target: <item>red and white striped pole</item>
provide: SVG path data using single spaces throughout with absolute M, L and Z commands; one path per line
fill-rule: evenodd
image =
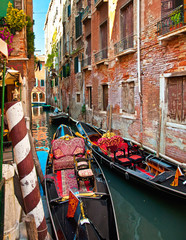
M 10 134 L 14 151 L 14 155 L 18 170 L 20 182 L 24 203 L 26 214 L 33 214 L 34 216 L 38 233 L 38 239 L 43 240 L 47 238 L 47 228 L 42 202 L 40 195 L 39 186 L 38 182 L 37 177 L 30 145 L 28 132 L 26 126 L 23 110 L 21 102 L 13 101 L 15 102 L 10 102 L 5 104 L 6 115 Z

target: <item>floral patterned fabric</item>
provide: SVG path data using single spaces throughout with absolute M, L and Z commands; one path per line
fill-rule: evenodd
M 52 149 L 54 156 L 53 163 L 53 167 L 54 171 L 63 169 L 67 169 L 74 168 L 74 162 L 73 155 L 79 153 L 84 153 L 85 149 L 85 144 L 83 139 L 79 138 L 75 138 L 67 139 L 69 140 L 59 138 L 53 141 L 52 142 Z M 57 151 L 57 159 L 56 156 L 56 149 Z M 63 156 L 59 157 L 61 153 Z M 61 149 L 61 152 L 60 151 Z
M 83 169 L 85 170 L 80 170 L 78 171 L 78 175 L 81 177 L 88 177 L 93 176 L 93 174 L 92 169 Z
M 69 169 L 74 168 L 74 160 L 73 156 L 64 156 L 64 157 L 57 159 L 53 159 L 53 167 L 54 171 L 64 169 Z
M 55 159 L 58 159 L 64 156 L 63 151 L 62 153 L 61 149 L 57 149 L 53 151 Z
M 105 138 L 103 137 L 98 140 L 98 145 L 103 148 L 103 147 L 105 148 L 106 146 L 107 150 L 108 150 L 113 153 L 115 151 L 116 151 L 119 146 L 119 144 L 124 142 L 122 138 L 123 137 L 118 136 L 114 136 L 110 138 Z

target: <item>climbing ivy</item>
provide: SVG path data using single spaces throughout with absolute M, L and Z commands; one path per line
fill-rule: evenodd
M 53 35 L 52 40 L 52 47 L 51 54 L 48 54 L 47 56 L 47 60 L 45 65 L 50 69 L 54 68 L 54 58 L 57 57 L 57 29 L 56 29 Z

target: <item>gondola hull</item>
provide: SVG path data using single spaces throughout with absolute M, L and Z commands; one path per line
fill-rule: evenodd
M 110 168 L 110 170 L 120 174 L 125 180 L 133 182 L 149 188 L 160 192 L 173 197 L 177 199 L 186 200 L 186 180 L 185 176 L 181 176 L 178 181 L 178 186 L 173 186 L 171 185 L 174 180 L 177 166 L 174 165 L 168 162 L 163 159 L 159 159 L 154 157 L 161 165 L 162 162 L 166 164 L 170 169 L 170 173 L 168 177 L 160 181 L 160 177 L 156 176 L 152 177 L 148 171 L 141 169 L 144 171 L 137 170 L 133 167 L 129 167 L 123 166 L 119 163 L 112 160 L 114 159 L 103 153 L 100 148 L 91 142 L 89 135 L 94 135 L 99 130 L 101 134 L 105 133 L 103 131 L 95 128 L 96 127 L 90 128 L 93 126 L 88 125 L 88 131 L 86 131 L 86 123 L 77 123 L 77 127 L 82 136 L 87 139 L 87 146 L 92 150 L 93 154 L 100 163 L 105 165 Z M 144 157 L 144 161 L 148 156 L 152 155 L 152 159 L 154 155 L 145 150 L 143 150 Z M 163 179 L 163 174 L 166 175 L 167 171 L 166 173 L 161 174 Z M 151 177 L 148 177 L 149 174 Z
M 46 166 L 46 176 L 45 180 L 46 196 L 47 202 L 52 223 L 56 239 L 65 239 L 69 240 L 74 239 L 119 239 L 119 237 L 115 215 L 112 199 L 108 187 L 106 180 L 102 171 L 98 163 L 95 158 L 91 162 L 91 167 L 94 173 L 96 188 L 96 192 L 90 188 L 87 192 L 87 190 L 81 191 L 81 188 L 74 190 L 77 186 L 76 179 L 73 169 L 69 169 L 58 171 L 54 173 L 52 164 L 51 163 L 50 154 Z M 73 181 L 73 190 L 75 194 L 79 200 L 79 202 L 83 203 L 83 207 L 86 218 L 89 222 L 82 223 L 82 213 L 80 208 L 78 206 L 75 214 L 73 218 L 68 218 L 67 215 L 69 204 L 69 198 L 67 194 L 65 195 L 65 191 L 69 191 L 64 184 L 68 179 L 71 185 Z M 68 132 L 65 125 L 61 125 L 63 129 L 58 129 L 55 135 L 56 139 L 68 133 L 68 135 L 73 134 L 72 132 Z M 59 190 L 60 188 L 59 179 L 62 179 L 62 186 L 64 189 Z M 59 194 L 60 190 L 62 192 Z

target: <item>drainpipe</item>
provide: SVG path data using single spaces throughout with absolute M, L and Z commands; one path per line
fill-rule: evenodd
M 141 84 L 141 65 L 140 58 L 141 54 L 140 49 L 140 0 L 137 0 L 137 69 L 138 85 L 138 89 L 140 100 L 140 142 L 142 142 L 143 125 L 143 114 L 142 110 L 143 111 L 142 101 Z

